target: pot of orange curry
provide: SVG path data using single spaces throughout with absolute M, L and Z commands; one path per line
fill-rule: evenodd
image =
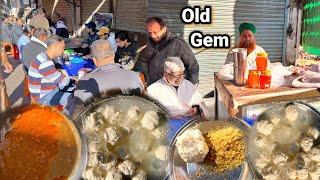
M 86 159 L 86 151 L 85 140 L 75 125 L 61 113 L 50 107 L 46 107 L 37 105 L 31 105 L 26 107 L 21 107 L 10 110 L 5 113 L 0 115 L 0 179 L 52 179 L 56 180 L 67 179 L 79 179 L 85 167 Z

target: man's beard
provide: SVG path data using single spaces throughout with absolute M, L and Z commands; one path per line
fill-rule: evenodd
M 256 42 L 251 42 L 247 41 L 245 42 L 240 42 L 239 44 L 239 48 L 246 48 L 247 49 L 247 53 L 249 54 L 254 51 L 254 50 L 256 46 Z

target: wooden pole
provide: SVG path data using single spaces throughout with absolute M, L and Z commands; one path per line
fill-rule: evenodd
M 294 64 L 296 59 L 296 52 L 295 47 L 296 49 L 297 35 L 298 16 L 298 9 L 299 9 L 297 1 L 293 0 L 290 1 L 289 17 L 289 21 L 287 31 L 287 37 L 286 42 L 287 40 L 286 59 L 286 65 Z

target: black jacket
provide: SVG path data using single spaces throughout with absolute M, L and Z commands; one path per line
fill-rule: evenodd
M 149 86 L 150 85 L 163 77 L 164 71 L 164 64 L 165 58 L 171 56 L 180 57 L 184 63 L 185 67 L 185 78 L 195 84 L 199 82 L 199 66 L 197 61 L 188 43 L 185 42 L 182 38 L 172 34 L 168 30 L 166 36 L 159 43 L 155 43 L 148 37 L 147 44 L 147 48 L 143 51 L 136 64 L 134 69 L 140 69 L 144 72 L 146 80 Z

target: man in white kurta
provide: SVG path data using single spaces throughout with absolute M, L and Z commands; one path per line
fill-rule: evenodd
M 256 44 L 255 34 L 256 32 L 256 28 L 253 24 L 249 23 L 243 23 L 239 26 L 239 30 L 240 36 L 239 41 L 235 46 L 231 48 L 228 54 L 226 59 L 225 64 L 228 64 L 232 62 L 231 55 L 232 50 L 236 48 L 246 48 L 247 50 L 247 69 L 256 69 L 256 59 L 257 53 L 261 53 L 266 51 L 260 46 Z
M 157 100 L 168 110 L 171 117 L 174 118 L 178 118 L 184 116 L 193 117 L 198 114 L 200 114 L 205 109 L 205 105 L 199 92 L 197 91 L 196 86 L 189 81 L 184 78 L 184 65 L 182 61 L 179 57 L 168 57 L 165 62 L 164 67 L 164 76 L 159 80 L 148 87 L 147 90 L 148 95 Z

